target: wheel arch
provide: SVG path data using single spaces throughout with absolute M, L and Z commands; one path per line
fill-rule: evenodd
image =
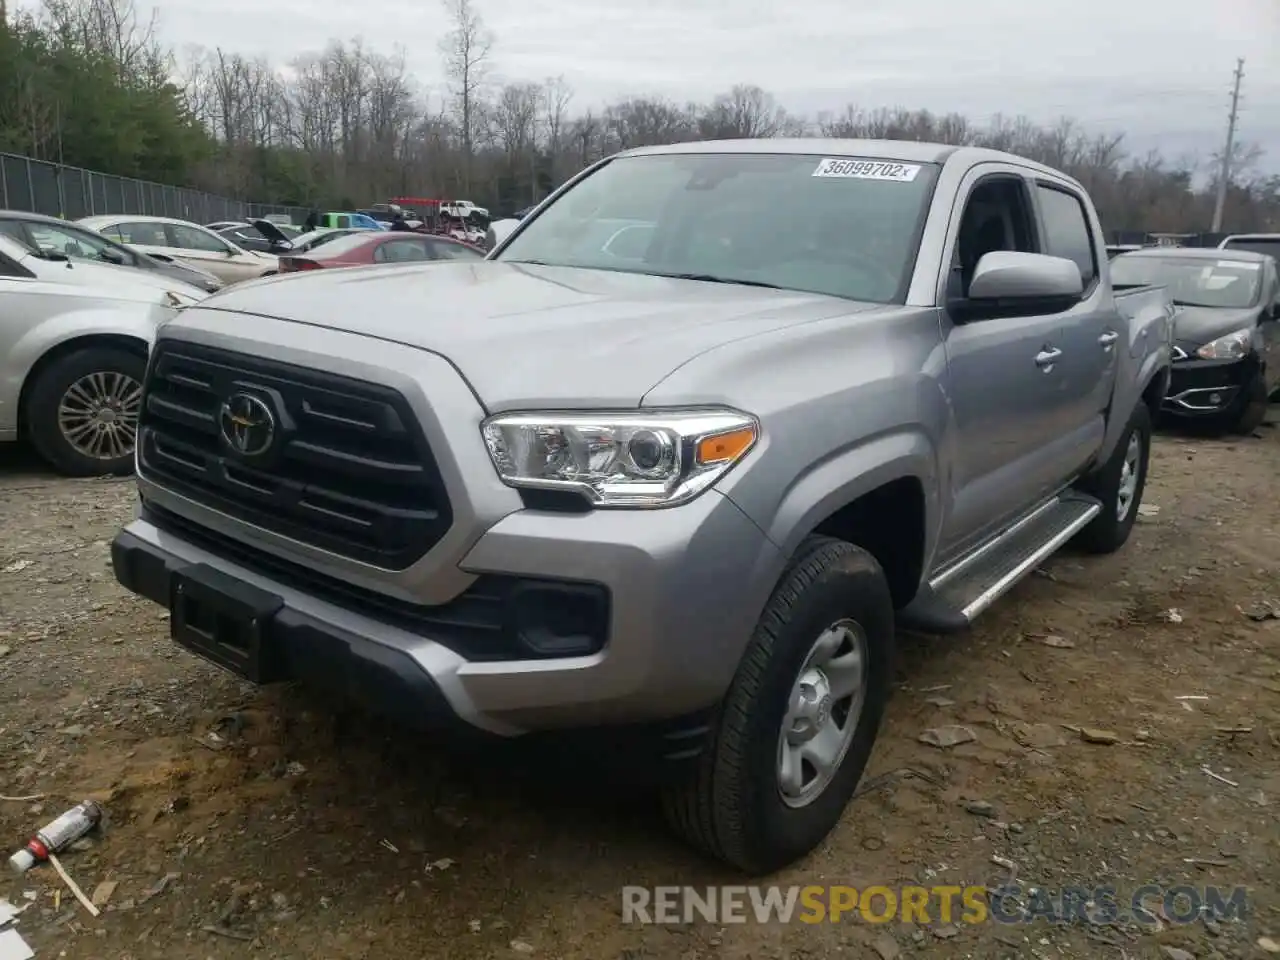
M 936 547 L 942 506 L 940 500 L 941 479 L 934 449 L 923 434 L 905 431 L 886 434 L 848 450 L 808 471 L 793 485 L 780 506 L 768 532 L 787 563 L 808 536 L 818 534 L 852 543 L 870 552 L 885 570 L 896 606 L 904 606 L 914 597 Z
M 149 345 L 148 341 L 139 336 L 113 332 L 109 333 L 88 333 L 71 336 L 48 347 L 31 366 L 23 380 L 19 393 L 17 408 L 17 428 L 19 437 L 25 439 L 28 427 L 28 405 L 35 385 L 43 374 L 62 359 L 87 349 L 97 348 L 118 349 L 129 353 L 145 361 L 148 355 Z

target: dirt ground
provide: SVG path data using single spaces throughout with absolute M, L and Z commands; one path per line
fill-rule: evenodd
M 87 795 L 104 800 L 110 818 L 101 834 L 63 858 L 85 892 L 114 882 L 99 919 L 79 908 L 48 865 L 0 883 L 0 895 L 27 907 L 18 928 L 40 958 L 411 960 L 531 957 L 596 960 L 876 957 L 1263 957 L 1280 936 L 1280 639 L 1280 561 L 1280 423 L 1244 440 L 1158 437 L 1143 515 L 1128 547 L 1108 559 L 1061 554 L 994 608 L 971 635 L 951 640 L 903 638 L 898 690 L 862 792 L 822 850 L 777 878 L 778 884 L 997 884 L 1011 875 L 1025 885 L 1111 884 L 1126 893 L 1146 882 L 1251 888 L 1245 921 L 1063 926 L 877 926 L 856 918 L 837 924 L 627 926 L 620 915 L 622 885 L 741 883 L 671 841 L 647 798 L 596 785 L 589 768 L 552 780 L 460 758 L 291 690 L 254 691 L 171 645 L 163 612 L 116 586 L 107 544 L 135 507 L 131 482 L 56 480 L 23 455 L 0 458 L 0 834 L 13 850 L 53 815 Z M 919 741 L 922 731 L 950 724 L 967 726 L 977 739 L 945 750 Z M 1115 742 L 1087 742 L 1080 726 L 1113 733 Z

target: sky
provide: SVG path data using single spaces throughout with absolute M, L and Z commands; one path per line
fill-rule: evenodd
M 574 107 L 583 108 L 628 95 L 659 95 L 678 101 L 705 100 L 736 83 L 756 83 L 796 112 L 838 111 L 847 103 L 960 112 L 981 123 L 998 113 L 1023 114 L 1046 123 L 1068 114 L 1096 132 L 1125 132 L 1131 153 L 1157 149 L 1171 158 L 1194 156 L 1206 162 L 1224 141 L 1236 57 L 1245 57 L 1238 137 L 1266 149 L 1265 170 L 1280 171 L 1280 0 L 897 0 L 893 2 L 746 0 L 472 0 L 495 38 L 491 57 L 494 80 L 537 80 L 562 74 L 575 90 Z M 368 47 L 387 53 L 403 50 L 409 67 L 425 88 L 439 90 L 444 82 L 437 42 L 450 27 L 442 0 L 161 0 L 157 4 L 161 37 L 179 50 L 193 45 L 218 46 L 282 64 L 333 39 L 362 38 Z

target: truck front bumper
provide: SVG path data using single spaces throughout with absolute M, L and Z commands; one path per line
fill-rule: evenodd
M 681 738 L 704 728 L 684 720 L 701 717 L 726 690 L 780 567 L 779 552 L 733 502 L 712 490 L 689 505 L 659 511 L 599 511 L 581 516 L 517 510 L 485 531 L 458 566 L 464 574 L 538 578 L 599 585 L 608 591 L 608 628 L 602 649 L 587 656 L 470 660 L 430 633 L 347 602 L 344 593 L 297 582 L 251 548 L 234 550 L 169 525 L 161 511 L 147 508 L 114 539 L 111 552 L 117 579 L 130 590 L 175 612 L 175 587 L 195 568 L 213 572 L 229 593 L 244 592 L 273 601 L 257 633 L 271 664 L 270 680 L 295 680 L 331 691 L 410 725 L 436 727 L 462 721 L 464 727 L 509 737 L 536 731 L 671 724 L 677 753 Z

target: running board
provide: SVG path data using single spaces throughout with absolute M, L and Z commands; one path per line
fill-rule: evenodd
M 897 621 L 903 629 L 928 633 L 949 634 L 966 630 L 973 620 L 1082 530 L 1103 509 L 1098 500 L 1070 491 L 1049 502 L 958 563 L 944 570 L 923 586 L 913 601 L 898 613 Z

